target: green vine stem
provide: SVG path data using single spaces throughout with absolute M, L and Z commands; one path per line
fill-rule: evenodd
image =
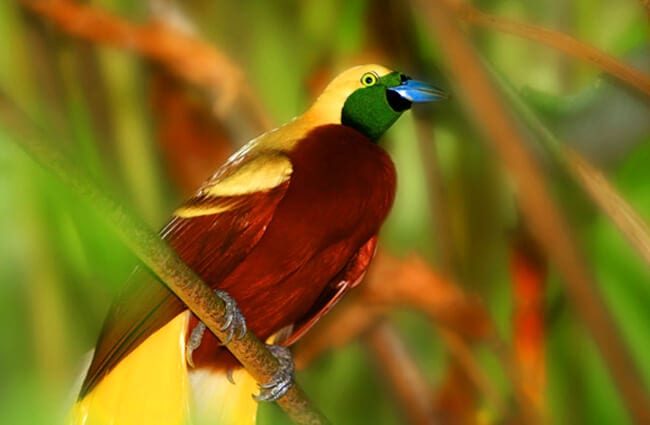
M 153 230 L 104 193 L 97 185 L 67 158 L 65 154 L 48 142 L 48 136 L 4 94 L 0 92 L 0 131 L 20 146 L 38 163 L 58 178 L 74 193 L 93 206 L 127 247 L 182 300 L 193 313 L 222 341 L 228 336 L 220 327 L 225 323 L 225 304 L 176 254 Z M 278 368 L 278 362 L 259 339 L 249 331 L 241 340 L 235 338 L 226 346 L 258 382 L 269 382 Z M 316 409 L 295 382 L 290 390 L 277 402 L 295 423 L 307 425 L 329 424 L 328 420 Z

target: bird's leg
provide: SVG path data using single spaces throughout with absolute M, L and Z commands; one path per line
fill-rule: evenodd
M 274 401 L 282 397 L 293 385 L 293 381 L 295 368 L 292 356 L 290 350 L 284 346 L 276 345 L 268 345 L 267 347 L 278 361 L 279 365 L 278 371 L 275 373 L 270 382 L 259 385 L 260 389 L 260 394 L 253 396 L 256 401 Z M 229 332 L 223 344 L 228 344 L 236 334 L 239 339 L 247 333 L 247 328 L 244 316 L 238 308 L 235 301 L 227 292 L 219 290 L 215 290 L 216 295 L 220 297 L 224 302 L 226 307 L 225 322 L 220 329 Z M 192 330 L 186 346 L 186 359 L 189 365 L 194 367 L 192 354 L 201 344 L 202 339 L 206 329 L 206 325 L 200 321 Z M 229 370 L 228 377 L 232 383 L 232 376 Z
M 257 401 L 265 401 L 269 402 L 278 400 L 292 387 L 295 368 L 292 356 L 290 350 L 286 347 L 278 345 L 268 345 L 267 348 L 274 356 L 278 360 L 279 366 L 278 370 L 269 383 L 259 385 L 260 389 L 260 393 L 252 397 Z
M 215 294 L 225 302 L 225 322 L 220 329 L 228 332 L 226 339 L 223 342 L 224 345 L 229 343 L 235 335 L 240 339 L 247 333 L 247 327 L 245 318 L 237 306 L 236 302 L 227 292 L 220 290 L 214 290 Z M 200 321 L 193 329 L 188 340 L 186 348 L 186 361 L 192 368 L 194 365 L 192 354 L 201 344 L 202 339 L 206 329 L 206 325 Z

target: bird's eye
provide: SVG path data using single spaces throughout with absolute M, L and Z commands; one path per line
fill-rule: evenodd
M 362 84 L 366 87 L 372 86 L 373 85 L 377 83 L 378 77 L 374 72 L 366 72 L 368 73 L 364 73 L 360 80 Z

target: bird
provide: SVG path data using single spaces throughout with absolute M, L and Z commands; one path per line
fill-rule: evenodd
M 256 137 L 231 156 L 190 198 L 176 209 L 160 234 L 188 266 L 226 302 L 231 333 L 235 338 L 247 328 L 263 341 L 278 341 L 273 347 L 288 347 L 301 337 L 351 289 L 360 283 L 375 253 L 378 233 L 392 206 L 396 189 L 396 170 L 390 157 L 377 141 L 412 104 L 437 101 L 448 95 L 441 89 L 380 65 L 368 64 L 347 69 L 333 79 L 307 111 L 286 124 Z M 110 308 L 69 420 L 70 425 L 180 425 L 188 422 L 202 424 L 255 424 L 258 401 L 251 396 L 257 384 L 241 365 L 169 289 L 145 268 L 139 266 L 132 274 Z M 282 394 L 269 384 L 256 399 L 273 400 Z M 286 348 L 273 351 L 288 369 Z M 286 389 L 293 370 L 274 383 Z

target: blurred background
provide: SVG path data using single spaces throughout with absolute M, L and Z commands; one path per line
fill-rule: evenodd
M 381 141 L 398 167 L 399 185 L 397 201 L 382 234 L 380 252 L 366 281 L 295 347 L 299 381 L 318 407 L 336 424 L 508 424 L 512 423 L 603 424 L 649 423 L 650 351 L 650 290 L 648 221 L 650 217 L 650 10 L 647 1 L 553 0 L 542 2 L 486 0 L 472 2 L 365 0 L 250 2 L 207 0 L 130 2 L 125 0 L 51 1 L 0 1 L 0 103 L 17 105 L 53 146 L 106 192 L 155 229 L 161 228 L 175 207 L 233 151 L 254 136 L 303 112 L 332 77 L 350 65 L 378 62 L 449 90 L 452 99 L 408 112 Z M 25 153 L 2 106 L 0 118 L 0 420 L 4 424 L 52 424 L 61 422 L 85 353 L 93 347 L 110 301 L 137 261 L 102 218 L 102 212 Z M 263 405 L 258 416 L 261 424 L 290 423 L 276 405 Z

